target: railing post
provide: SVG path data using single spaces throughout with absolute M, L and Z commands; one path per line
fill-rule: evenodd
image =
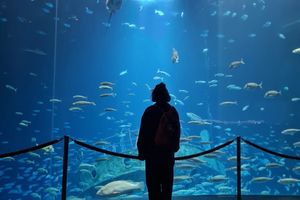
M 63 164 L 63 168 L 62 185 L 62 191 L 61 198 L 62 200 L 66 200 L 67 186 L 67 178 L 68 162 L 68 154 L 69 142 L 69 138 L 68 136 L 64 136 L 64 147 Z
M 237 152 L 236 150 L 237 161 L 237 167 L 236 165 L 237 169 L 237 199 L 240 200 L 241 198 L 241 139 L 239 135 L 236 139 L 237 147 Z

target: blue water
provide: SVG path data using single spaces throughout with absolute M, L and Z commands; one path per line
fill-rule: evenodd
M 204 151 L 239 136 L 274 151 L 300 157 L 299 148 L 294 143 L 300 141 L 299 131 L 291 135 L 282 134 L 283 129 L 299 128 L 300 97 L 298 80 L 300 55 L 291 52 L 300 47 L 300 16 L 299 12 L 300 2 L 296 0 L 246 0 L 242 1 L 228 0 L 124 0 L 121 8 L 112 15 L 111 22 L 104 1 L 90 0 L 39 1 L 35 0 L 0 0 L 0 94 L 0 154 L 34 146 L 67 135 L 104 149 L 136 155 L 136 142 L 141 116 L 145 108 L 151 104 L 151 88 L 161 81 L 165 82 L 172 97 L 171 103 L 180 112 L 182 139 L 197 135 L 202 138 L 182 143 L 178 156 Z M 7 199 L 59 199 L 62 171 L 62 142 L 53 146 L 55 152 L 35 151 L 40 156 L 27 154 L 16 156 L 10 161 L 0 160 L 0 194 Z M 95 198 L 96 187 L 117 180 L 144 181 L 143 162 L 114 158 L 82 148 L 75 144 L 71 144 L 68 196 L 87 197 Z M 281 179 L 288 178 L 300 179 L 300 162 L 273 156 L 242 143 L 242 155 L 249 158 L 241 161 L 245 168 L 242 173 L 242 194 L 299 195 L 299 183 L 283 185 L 277 182 Z M 235 156 L 235 142 L 213 158 L 198 157 L 207 162 L 202 164 L 190 162 L 176 163 L 174 176 L 186 176 L 185 180 L 174 183 L 174 196 L 224 194 L 236 194 L 236 173 L 228 168 L 235 166 L 235 161 L 228 161 L 228 157 Z M 187 113 L 194 113 L 210 125 L 195 125 L 187 123 L 191 120 Z M 79 166 L 86 162 L 97 169 L 90 170 L 92 176 L 85 174 Z M 123 194 L 122 198 L 134 195 L 145 198 L 146 190 L 139 189 L 130 194 Z M 172 63 L 171 58 L 173 47 L 179 52 L 179 63 Z M 262 83 L 262 88 L 244 89 L 245 83 Z M 252 178 L 264 176 L 272 179 L 263 183 L 252 182 Z M 100 83 L 106 81 L 113 83 L 112 89 L 99 89 Z M 224 175 L 227 179 L 214 183 L 210 178 L 217 175 Z M 264 98 L 265 93 L 271 90 L 281 93 L 271 98 Z M 80 106 L 72 105 L 77 100 L 84 100 L 93 105 Z M 229 68 L 230 63 L 242 60 L 246 63 L 234 68 Z M 276 168 L 265 167 L 269 163 L 278 163 Z M 229 100 L 234 105 L 219 105 Z M 87 98 L 75 99 L 73 95 L 81 95 Z M 111 93 L 110 97 L 99 97 L 105 93 Z M 51 186 L 59 191 L 50 193 Z M 81 111 L 69 111 L 75 106 Z M 190 165 L 183 169 L 182 164 Z M 97 158 L 106 159 L 100 162 Z M 105 111 L 109 107 L 113 111 Z

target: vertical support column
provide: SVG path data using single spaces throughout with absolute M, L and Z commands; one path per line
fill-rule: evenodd
M 239 135 L 236 139 L 237 147 L 237 152 L 236 150 L 237 161 L 237 167 L 236 165 L 237 169 L 237 199 L 240 200 L 241 198 L 241 139 Z
M 64 149 L 63 164 L 63 168 L 62 185 L 62 191 L 61 198 L 62 200 L 66 200 L 67 186 L 67 175 L 68 171 L 67 173 L 68 167 L 68 154 L 69 142 L 69 138 L 68 136 L 64 136 Z

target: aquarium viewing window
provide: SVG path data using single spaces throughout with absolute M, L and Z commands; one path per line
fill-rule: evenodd
M 72 200 L 111 199 L 146 199 L 148 194 L 145 179 L 145 163 L 137 158 L 137 140 L 140 130 L 141 118 L 146 108 L 153 104 L 151 96 L 154 87 L 161 82 L 166 84 L 171 97 L 170 104 L 175 107 L 179 114 L 181 132 L 180 149 L 175 156 L 173 194 L 174 200 L 210 198 L 237 199 L 299 199 L 300 177 L 300 127 L 299 123 L 300 105 L 299 67 L 300 59 L 300 1 L 294 0 L 97 0 L 0 0 L 0 195 L 1 199 L 43 200 L 64 199 Z M 126 190 L 115 192 L 113 186 L 127 186 Z

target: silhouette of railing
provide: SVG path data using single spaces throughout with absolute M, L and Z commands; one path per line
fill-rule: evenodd
M 135 159 L 139 159 L 138 156 L 119 153 L 110 151 L 93 146 L 72 138 L 68 136 L 64 136 L 64 137 L 56 139 L 52 141 L 42 144 L 29 148 L 13 152 L 2 154 L 0 154 L 0 158 L 10 157 L 26 153 L 40 149 L 57 143 L 64 140 L 63 166 L 62 186 L 61 199 L 66 200 L 67 188 L 67 173 L 68 163 L 69 143 L 70 139 L 75 143 L 81 146 L 97 152 L 119 157 L 126 158 Z M 211 153 L 215 151 L 223 148 L 231 144 L 236 140 L 236 156 L 237 160 L 236 164 L 237 170 L 237 183 L 236 190 L 237 188 L 236 198 L 240 200 L 242 196 L 241 193 L 241 140 L 247 144 L 252 146 L 263 151 L 273 155 L 289 159 L 300 160 L 300 157 L 283 154 L 270 150 L 253 143 L 238 136 L 236 138 L 226 142 L 209 150 L 194 154 L 180 157 L 176 157 L 175 160 L 183 160 L 205 155 Z

